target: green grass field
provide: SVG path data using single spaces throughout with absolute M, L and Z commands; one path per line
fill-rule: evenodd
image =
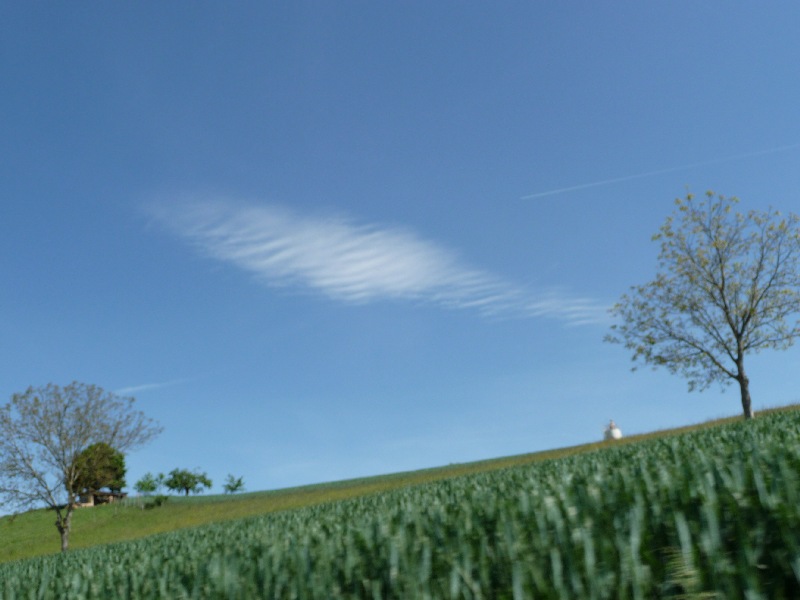
M 136 506 L 111 506 L 83 511 L 75 539 L 86 548 L 53 554 L 52 515 L 40 510 L 1 524 L 18 557 L 37 553 L 37 537 L 47 554 L 0 564 L 0 599 L 78 600 L 104 598 L 144 600 L 166 598 L 201 599 L 303 598 L 316 599 L 509 599 L 593 600 L 671 598 L 795 600 L 800 597 L 800 411 L 792 407 L 763 413 L 752 422 L 734 418 L 683 429 L 548 452 L 378 477 L 239 496 L 176 499 L 149 511 Z
M 800 413 L 795 406 L 762 413 L 753 421 L 731 418 L 692 427 L 540 453 L 357 480 L 229 497 L 177 498 L 149 511 L 134 504 L 81 510 L 71 552 L 55 553 L 52 513 L 37 511 L 2 521 L 3 547 L 11 550 L 0 570 L 0 599 L 78 600 L 109 597 L 136 600 L 168 598 L 200 599 L 305 598 L 324 600 L 338 599 L 572 599 L 727 598 L 786 600 L 800 599 Z
M 151 510 L 143 510 L 138 499 L 132 499 L 125 505 L 109 505 L 77 510 L 73 519 L 70 548 L 77 549 L 130 540 L 184 528 L 318 505 L 456 477 L 535 463 L 603 449 L 612 444 L 616 446 L 637 443 L 644 440 L 669 436 L 737 421 L 741 417 L 730 417 L 701 424 L 628 437 L 616 442 L 600 442 L 547 451 L 409 472 L 271 491 L 231 495 L 215 495 L 188 497 L 172 496 L 166 504 Z M 57 553 L 60 543 L 51 511 L 41 509 L 0 519 L 0 563 Z M 798 410 L 798 405 L 780 408 L 773 411 Z

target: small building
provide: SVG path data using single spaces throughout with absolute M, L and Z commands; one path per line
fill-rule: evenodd
M 613 420 L 610 420 L 608 425 L 604 431 L 604 440 L 617 440 L 622 438 L 622 433 Z
M 103 504 L 110 504 L 121 500 L 127 497 L 127 493 L 116 491 L 88 490 L 80 494 L 77 504 L 80 507 L 91 507 Z

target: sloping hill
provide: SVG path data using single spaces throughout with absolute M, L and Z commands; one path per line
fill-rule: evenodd
M 154 509 L 145 509 L 140 501 L 134 500 L 125 505 L 109 505 L 75 511 L 70 542 L 71 550 L 135 539 L 184 528 L 318 505 L 463 476 L 530 464 L 639 442 L 645 440 L 675 435 L 698 429 L 710 428 L 737 421 L 741 417 L 731 417 L 697 425 L 627 437 L 617 442 L 601 442 L 541 452 L 409 472 L 263 492 L 227 496 L 171 497 L 167 503 Z M 0 518 L 0 563 L 59 552 L 59 541 L 50 510 L 35 510 L 20 515 Z M 798 410 L 799 405 L 780 408 L 773 411 Z
M 762 598 L 793 600 L 800 597 L 800 412 L 792 408 L 752 420 L 707 425 L 696 431 L 663 432 L 623 443 L 592 445 L 547 453 L 263 494 L 221 501 L 215 497 L 174 504 L 175 514 L 198 514 L 208 506 L 218 522 L 66 553 L 0 564 L 0 598 L 83 599 L 116 597 L 143 600 L 161 598 L 397 598 L 543 598 L 552 600 L 634 598 Z M 274 509 L 280 497 L 299 499 L 298 508 L 232 520 L 232 505 L 272 495 Z M 132 506 L 117 511 L 118 522 L 129 528 L 136 510 L 152 526 L 160 509 L 148 511 Z M 356 493 L 356 497 L 330 502 L 336 494 Z M 110 518 L 105 529 L 119 526 Z

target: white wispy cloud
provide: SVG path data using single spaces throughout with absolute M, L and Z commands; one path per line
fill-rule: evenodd
M 558 318 L 573 324 L 593 323 L 605 319 L 605 307 L 592 299 L 575 297 L 555 290 L 534 294 L 484 271 L 468 266 L 452 251 L 406 229 L 359 224 L 343 218 L 301 215 L 281 207 L 204 200 L 161 203 L 148 211 L 155 219 L 199 250 L 203 254 L 251 273 L 266 285 L 311 289 L 342 303 L 363 303 L 384 299 L 407 300 L 431 303 L 450 308 L 471 309 L 484 315 L 501 316 L 537 316 Z
M 184 379 L 165 382 L 142 384 L 120 388 L 114 391 L 115 394 L 121 396 L 129 396 L 141 392 L 154 390 L 175 385 L 187 381 Z

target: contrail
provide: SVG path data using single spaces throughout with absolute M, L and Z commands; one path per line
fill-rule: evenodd
M 644 178 L 666 173 L 687 169 L 710 165 L 768 154 L 780 152 L 800 147 L 800 142 L 788 145 L 749 153 L 728 156 L 713 160 L 672 167 L 653 171 L 620 177 L 567 187 L 521 196 L 520 199 L 529 199 L 538 198 L 579 190 L 607 185 L 611 184 L 640 178 Z
M 189 381 L 186 379 L 179 379 L 165 382 L 157 383 L 144 384 L 121 388 L 113 392 L 116 394 L 122 396 L 127 396 L 136 393 L 158 389 L 175 385 Z

